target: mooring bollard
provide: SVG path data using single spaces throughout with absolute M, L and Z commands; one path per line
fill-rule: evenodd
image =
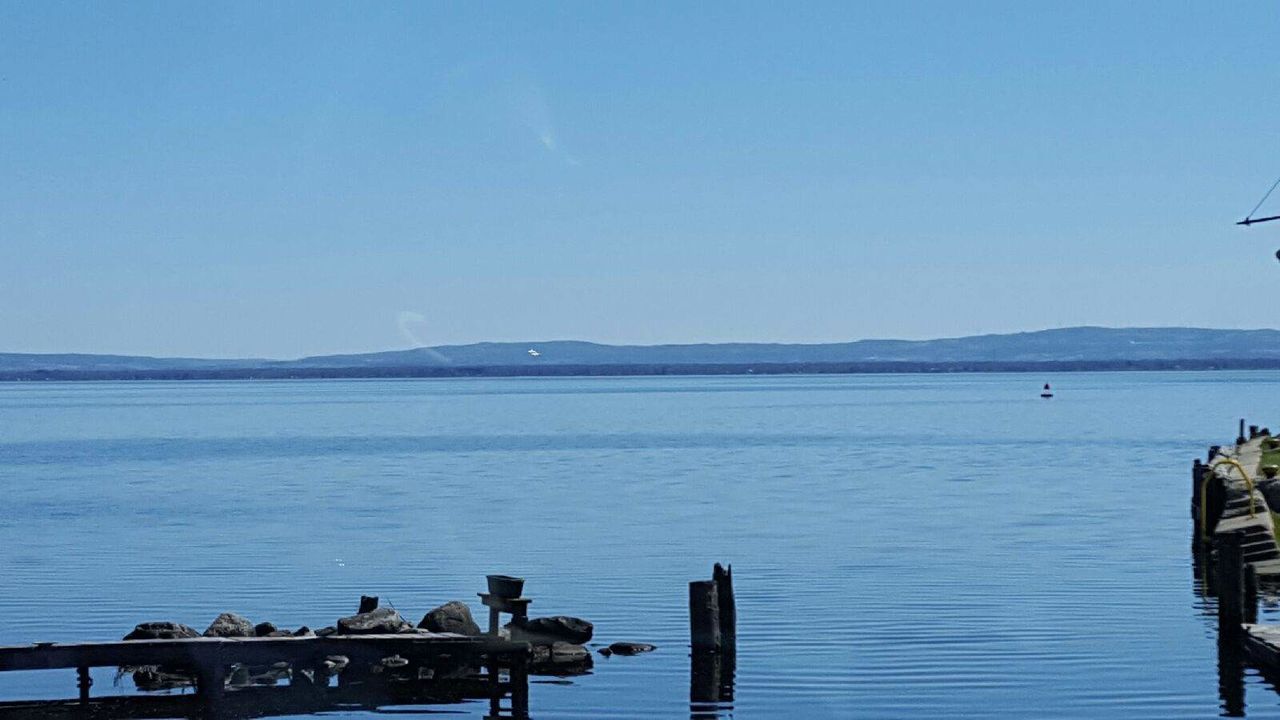
M 713 579 L 709 581 L 693 581 L 689 583 L 689 596 L 691 643 L 693 653 L 717 652 L 721 647 L 720 614 L 717 585 Z
M 1218 614 L 1220 638 L 1236 638 L 1241 632 L 1241 625 L 1244 621 L 1245 574 L 1242 548 L 1244 531 L 1219 534 L 1215 543 L 1217 552 Z

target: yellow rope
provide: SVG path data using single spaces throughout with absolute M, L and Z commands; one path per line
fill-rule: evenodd
M 1200 494 L 1201 502 L 1201 527 L 1204 540 L 1209 540 L 1207 528 L 1207 488 L 1209 480 L 1213 477 L 1213 468 L 1221 464 L 1227 464 L 1237 469 L 1245 480 L 1248 492 L 1249 504 L 1249 518 L 1256 518 L 1254 492 L 1254 482 L 1242 465 L 1232 458 L 1219 457 L 1209 466 L 1203 477 Z

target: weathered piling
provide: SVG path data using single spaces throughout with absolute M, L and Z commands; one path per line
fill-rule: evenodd
M 731 565 L 726 566 L 716 562 L 713 568 L 713 575 L 711 581 L 690 581 L 689 586 L 689 595 L 691 646 L 694 653 L 705 652 L 733 652 L 736 645 L 736 605 L 734 594 Z
M 1258 618 L 1258 578 L 1254 566 L 1250 564 L 1245 564 L 1243 580 L 1243 620 L 1247 623 L 1256 623 Z
M 689 598 L 691 643 L 693 654 L 718 652 L 722 641 L 720 617 L 719 597 L 716 580 L 694 581 L 689 583 Z
M 716 584 L 719 610 L 719 626 L 722 648 L 731 651 L 736 648 L 736 604 L 733 587 L 732 569 L 731 565 L 726 566 L 716 563 L 713 569 L 713 580 Z
M 1199 550 L 1203 533 L 1200 518 L 1203 499 L 1202 495 L 1203 475 L 1207 467 L 1197 458 L 1193 460 L 1191 491 L 1191 514 L 1193 521 L 1193 547 Z
M 1241 418 L 1239 421 L 1239 428 L 1238 435 L 1236 441 L 1236 445 L 1240 445 L 1246 443 L 1248 438 L 1247 439 L 1245 435 L 1245 419 Z
M 691 717 L 710 720 L 724 717 L 720 710 L 733 701 L 736 669 L 736 656 L 732 653 L 693 653 L 691 657 L 690 688 Z
M 1220 638 L 1227 639 L 1238 637 L 1241 632 L 1241 625 L 1244 621 L 1245 593 L 1245 575 L 1242 544 L 1244 536 L 1243 530 L 1219 534 L 1215 542 L 1217 557 L 1218 618 Z
M 693 581 L 689 583 L 690 626 L 691 632 L 690 677 L 690 708 L 692 718 L 718 718 L 725 703 L 732 703 L 736 667 L 736 609 L 731 566 L 715 563 L 711 580 Z
M 374 611 L 379 607 L 379 597 L 375 596 L 368 596 L 362 595 L 360 599 L 358 610 L 358 614 L 362 614 Z
M 78 698 L 81 704 L 87 704 L 90 699 L 90 690 L 93 684 L 89 668 L 85 666 L 79 666 L 77 669 L 77 678 Z

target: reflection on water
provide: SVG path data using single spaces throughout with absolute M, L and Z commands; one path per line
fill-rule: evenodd
M 1265 419 L 1280 410 L 1280 377 L 1268 372 L 1216 373 L 1076 373 L 1045 379 L 1023 375 L 651 378 L 44 384 L 0 384 L 0 643 L 118 639 L 139 622 L 167 620 L 202 626 L 225 610 L 282 626 L 323 625 L 349 614 L 351 597 L 374 592 L 414 617 L 451 599 L 474 600 L 475 580 L 495 567 L 530 579 L 534 615 L 576 615 L 595 622 L 597 642 L 652 642 L 659 652 L 602 661 L 571 685 L 533 683 L 530 702 L 538 720 L 675 717 L 710 713 L 741 718 L 947 717 L 1060 720 L 1201 718 L 1228 710 L 1218 658 L 1212 599 L 1201 586 L 1188 593 L 1188 462 L 1214 440 L 1234 435 L 1240 415 Z M 739 642 L 727 694 L 708 691 L 688 654 L 687 583 L 715 561 L 734 562 Z M 74 675 L 0 673 L 0 699 L 65 697 Z M 1244 670 L 1250 718 L 1280 718 L 1280 700 L 1255 672 Z M 111 697 L 134 689 L 95 672 L 95 691 Z M 475 720 L 489 712 L 484 700 L 447 708 Z M 367 706 L 351 705 L 331 714 L 368 720 Z M 1046 380 L 1058 391 L 1051 402 L 1037 396 Z
M 1226 717 L 1245 717 L 1245 685 L 1244 680 L 1246 663 L 1244 654 L 1238 640 L 1220 635 L 1218 645 L 1218 685 L 1221 704 L 1222 715 Z
M 690 720 L 706 720 L 732 717 L 734 693 L 734 679 L 736 668 L 736 651 L 721 652 L 693 652 L 690 656 Z
M 528 707 L 519 701 L 520 689 L 507 687 L 505 678 L 502 689 L 496 689 L 486 680 L 437 682 L 428 686 L 416 684 L 352 683 L 324 688 L 302 686 L 241 688 L 227 693 L 214 705 L 194 693 L 95 698 L 84 705 L 78 701 L 0 702 L 0 720 L 82 720 L 88 716 L 101 720 L 115 719 L 192 717 L 208 720 L 283 716 L 363 710 L 383 714 L 436 714 L 442 710 L 425 707 L 461 703 L 471 699 L 489 699 L 489 718 L 529 719 Z

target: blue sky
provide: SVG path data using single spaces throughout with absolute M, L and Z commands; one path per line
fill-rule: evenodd
M 1082 324 L 1259 327 L 1277 324 L 1261 309 L 1280 280 L 1280 226 L 1234 227 L 1280 173 L 1279 10 L 1269 3 L 668 3 L 11 3 L 0 4 L 0 350 L 279 357 L 486 340 L 588 339 L 606 342 L 831 341 L 873 337 L 923 338 Z

